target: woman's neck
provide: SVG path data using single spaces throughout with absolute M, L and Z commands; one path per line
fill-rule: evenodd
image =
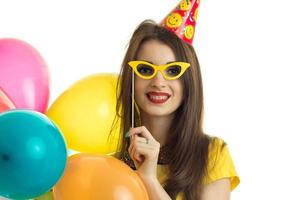
M 169 129 L 171 125 L 174 115 L 162 116 L 152 116 L 148 115 L 145 113 L 141 112 L 141 121 L 142 125 L 146 127 L 155 139 L 156 140 L 163 146 L 165 145 Z

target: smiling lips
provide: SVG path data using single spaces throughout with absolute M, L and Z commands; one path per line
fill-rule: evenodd
M 167 93 L 161 92 L 150 92 L 146 94 L 148 95 L 147 96 L 150 102 L 151 101 L 153 103 L 157 104 L 161 104 L 166 102 L 169 98 L 171 95 Z

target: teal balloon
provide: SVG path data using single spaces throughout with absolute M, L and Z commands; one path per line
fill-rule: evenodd
M 58 181 L 65 169 L 67 158 L 67 151 L 65 142 L 60 130 L 47 116 L 36 111 L 24 110 L 8 110 L 10 111 L 0 113 L 0 195 L 12 199 L 28 199 L 36 197 L 50 190 Z

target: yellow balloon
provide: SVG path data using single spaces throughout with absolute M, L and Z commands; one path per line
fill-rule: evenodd
M 118 74 L 94 74 L 78 81 L 74 84 L 62 94 L 58 98 L 53 104 L 47 112 L 47 116 L 55 122 L 61 129 L 66 141 L 68 148 L 77 151 L 91 153 L 98 153 L 107 154 L 116 152 L 119 139 L 119 123 L 110 136 L 111 126 L 116 113 L 116 91 Z

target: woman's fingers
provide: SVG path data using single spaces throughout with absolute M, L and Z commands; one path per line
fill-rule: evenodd
M 131 140 L 130 145 L 128 149 L 129 154 L 132 159 L 137 161 L 138 162 L 142 162 L 143 158 L 142 155 L 141 155 L 137 153 L 136 152 L 136 148 L 134 148 L 135 145 L 134 140 L 135 140 L 134 138 L 138 136 L 131 136 L 130 138 Z
M 143 126 L 139 127 L 131 128 L 129 131 L 129 136 L 135 135 L 139 135 L 151 141 L 154 140 L 155 140 L 151 134 L 145 126 Z
M 143 143 L 147 143 L 149 140 L 143 137 L 141 137 L 137 135 L 135 135 L 136 137 L 135 138 L 135 142 Z
M 139 157 L 140 159 L 140 155 L 145 156 L 143 157 L 148 157 L 152 155 L 155 155 L 159 153 L 159 147 L 160 147 L 159 143 L 155 141 L 147 142 L 147 139 L 142 137 L 140 137 L 136 135 L 135 135 L 131 138 L 133 138 L 131 141 L 132 155 L 135 157 Z M 150 150 L 150 152 L 148 151 L 146 150 Z M 145 150 L 147 151 L 144 151 Z
M 129 132 L 130 140 L 130 145 L 128 149 L 129 154 L 135 163 L 136 166 L 142 163 L 145 159 L 150 161 L 151 160 L 157 160 L 159 152 L 160 146 L 159 142 L 156 141 L 148 130 L 143 126 L 141 127 L 131 128 Z
M 137 146 L 134 146 L 133 148 L 136 156 L 137 155 L 142 155 L 146 158 L 144 159 L 150 158 L 154 158 L 158 157 L 159 150 L 157 150 L 154 146 L 150 146 L 145 144 L 141 144 Z
M 155 141 L 154 141 L 147 143 L 147 139 L 136 135 L 132 136 L 131 135 L 131 140 L 130 145 L 128 149 L 128 151 L 132 159 L 136 160 L 138 162 L 142 162 L 144 159 L 144 157 L 151 157 L 151 155 L 155 155 L 159 153 L 159 143 Z M 151 151 L 148 151 L 149 150 Z
M 135 145 L 135 146 L 140 145 L 144 145 L 144 144 L 149 147 L 158 147 L 159 149 L 160 145 L 156 140 L 150 140 L 146 138 L 138 136 L 139 135 L 134 135 L 133 140 L 132 138 L 131 143 Z

